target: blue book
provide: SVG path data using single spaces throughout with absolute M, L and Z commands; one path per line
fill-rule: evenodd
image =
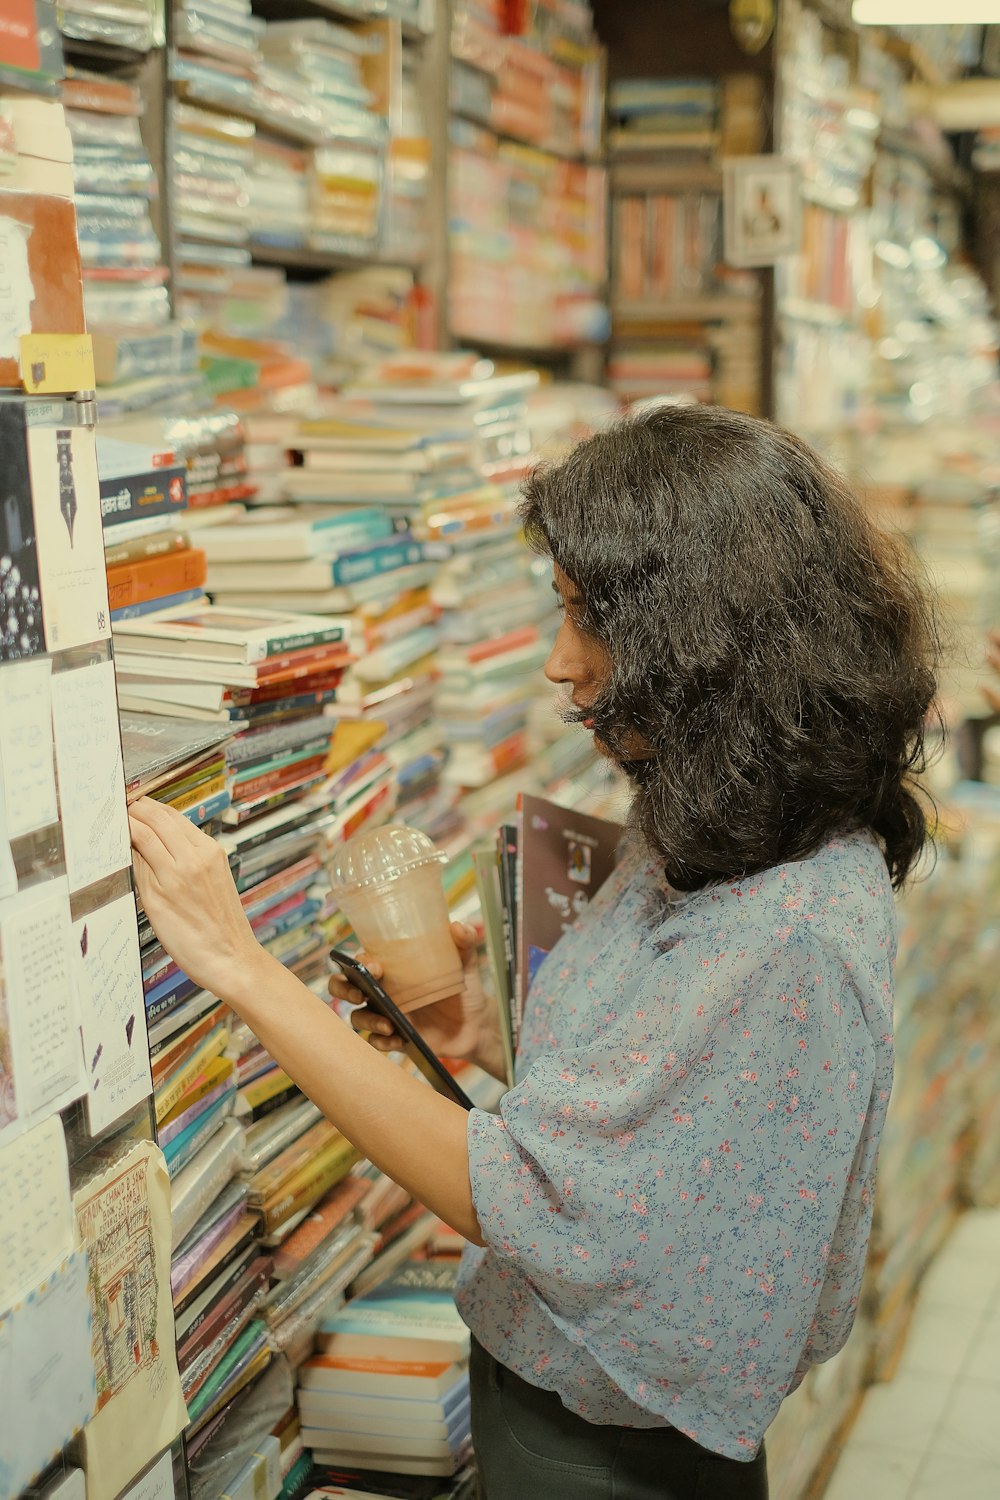
M 212 1136 L 227 1116 L 232 1113 L 236 1092 L 236 1083 L 234 1079 L 230 1090 L 208 1111 L 163 1148 L 169 1176 L 173 1179 L 181 1169 Z
M 393 519 L 382 509 L 372 506 L 347 508 L 327 516 L 270 521 L 255 521 L 236 527 L 229 525 L 201 528 L 198 532 L 198 545 L 204 549 L 210 563 L 298 561 L 314 556 L 330 555 L 347 547 L 357 547 L 391 537 L 396 533 Z
M 175 606 L 183 606 L 204 600 L 205 592 L 201 587 L 192 589 L 126 606 L 111 611 L 111 619 L 112 623 L 151 615 Z
M 458 1263 L 407 1261 L 384 1281 L 320 1323 L 317 1346 L 331 1356 L 355 1359 L 378 1357 L 424 1361 L 464 1359 L 469 1351 L 469 1333 L 458 1313 L 454 1300 Z
M 231 792 L 225 788 L 211 795 L 204 800 L 184 810 L 184 815 L 197 826 L 203 825 L 226 810 L 231 804 Z
M 307 900 L 297 905 L 294 910 L 273 922 L 262 926 L 254 931 L 259 942 L 264 945 L 318 915 L 322 908 L 323 903 L 318 900 Z

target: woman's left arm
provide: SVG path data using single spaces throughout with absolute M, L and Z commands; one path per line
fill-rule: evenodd
M 136 882 L 146 914 L 164 948 L 190 977 L 231 1006 L 280 1065 L 352 1144 L 366 1157 L 468 1240 L 483 1243 L 471 1192 L 466 1112 L 378 1053 L 258 944 L 244 913 L 223 850 L 176 811 L 146 798 L 129 808 Z

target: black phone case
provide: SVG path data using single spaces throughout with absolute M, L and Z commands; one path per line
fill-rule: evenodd
M 411 1022 L 367 969 L 355 959 L 338 949 L 331 949 L 329 956 L 341 969 L 350 982 L 356 986 L 370 1005 L 392 1023 L 395 1030 L 423 1057 L 447 1091 L 464 1108 L 471 1111 L 475 1106 L 433 1051 L 428 1046 Z

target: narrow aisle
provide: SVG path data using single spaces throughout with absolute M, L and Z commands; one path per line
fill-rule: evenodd
M 924 1280 L 902 1358 L 894 1380 L 870 1389 L 822 1500 L 967 1500 L 996 1500 L 1000 1493 L 1000 1210 L 973 1210 L 965 1213 Z

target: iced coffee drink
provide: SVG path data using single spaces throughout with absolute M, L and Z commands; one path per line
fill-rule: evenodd
M 460 992 L 463 984 L 462 960 L 451 937 L 449 917 L 441 877 L 442 858 L 426 835 L 405 827 L 391 826 L 368 831 L 347 842 L 332 858 L 330 873 L 333 894 L 350 922 L 363 949 L 383 964 L 382 986 L 403 1011 L 413 1010 Z

